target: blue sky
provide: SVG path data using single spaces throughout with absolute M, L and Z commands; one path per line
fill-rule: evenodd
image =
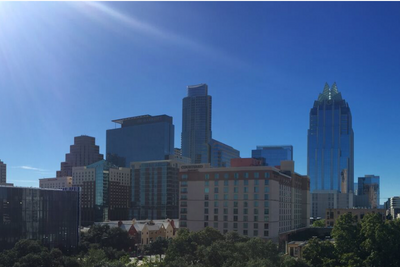
M 371 174 L 381 175 L 381 198 L 400 195 L 399 177 L 396 167 L 399 161 L 400 106 L 398 102 L 400 78 L 400 2 L 122 2 L 110 3 L 56 2 L 0 2 L 0 157 L 8 166 L 8 180 L 20 186 L 38 186 L 38 178 L 54 177 L 75 136 L 83 134 L 94 136 L 101 152 L 105 153 L 105 131 L 114 127 L 113 119 L 146 114 L 154 115 L 165 114 L 173 116 L 175 127 L 175 146 L 180 147 L 182 97 L 186 96 L 186 85 L 207 83 L 213 99 L 212 127 L 213 137 L 240 150 L 242 157 L 249 157 L 256 145 L 293 144 L 297 172 L 306 174 L 307 133 L 310 108 L 327 81 L 330 85 L 336 81 L 340 92 L 348 102 L 352 111 L 355 136 L 355 177 Z

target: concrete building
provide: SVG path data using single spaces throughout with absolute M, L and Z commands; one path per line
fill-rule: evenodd
M 118 167 L 104 160 L 82 167 L 73 167 L 72 181 L 73 187 L 81 187 L 81 192 L 82 198 L 81 203 L 82 225 L 86 226 L 98 222 L 109 220 L 125 220 L 129 219 L 129 212 L 131 201 L 131 169 Z
M 4 186 L 0 186 L 0 222 L 0 251 L 7 249 L 11 249 L 15 243 L 22 239 L 31 239 L 40 241 L 45 246 L 50 248 L 62 246 L 67 249 L 74 249 L 78 246 L 79 238 L 79 234 L 80 212 L 79 207 L 80 197 L 79 188 L 71 188 L 67 190 L 44 189 Z
M 181 156 L 173 155 L 168 158 L 170 159 L 156 161 L 136 162 L 131 162 L 132 174 L 132 188 L 131 186 L 132 197 L 130 218 L 136 218 L 140 220 L 150 219 L 154 220 L 159 219 L 174 218 L 178 218 L 179 214 L 179 181 L 178 183 L 180 166 L 186 164 L 190 164 L 190 159 Z
M 311 194 L 311 213 L 313 219 L 325 218 L 326 213 L 326 209 L 351 209 L 354 205 L 354 197 L 352 193 L 341 193 L 336 190 L 314 190 Z
M 154 116 L 146 115 L 140 116 L 113 120 L 113 122 L 121 125 L 121 128 L 107 130 L 106 135 L 106 143 L 107 161 L 112 162 L 114 165 L 122 167 L 129 167 L 131 162 L 145 161 L 164 160 L 166 157 L 175 153 L 174 146 L 174 127 L 172 117 L 165 115 Z
M 279 166 L 282 160 L 283 161 L 289 161 L 293 160 L 293 146 L 289 145 L 285 145 L 281 146 L 259 146 L 254 150 L 252 150 L 252 158 L 260 159 L 264 161 L 264 165 L 269 166 L 274 166 L 272 167 Z
M 186 227 L 192 231 L 198 231 L 208 226 L 215 228 L 224 233 L 231 231 L 236 231 L 240 234 L 252 237 L 257 236 L 278 241 L 279 234 L 304 227 L 309 225 L 310 210 L 309 177 L 294 173 L 294 161 L 287 161 L 281 163 L 281 170 L 272 167 L 262 166 L 253 166 L 222 168 L 210 168 L 206 165 L 181 166 L 180 177 L 180 227 Z
M 248 166 L 246 167 L 255 166 L 265 166 L 264 162 L 265 161 L 261 159 L 247 158 L 233 158 L 235 159 L 231 159 L 231 167 L 243 167 Z
M 47 178 L 39 179 L 39 187 L 42 188 L 46 188 L 59 189 L 72 187 L 72 176 L 64 176 L 66 177 Z
M 211 157 L 210 162 L 212 167 L 230 167 L 231 159 L 238 158 L 240 158 L 240 152 L 232 147 L 225 144 L 216 140 L 212 139 L 210 143 L 211 151 Z
M 326 227 L 332 227 L 334 226 L 336 221 L 340 216 L 344 214 L 351 213 L 353 217 L 355 217 L 358 222 L 362 220 L 365 215 L 370 213 L 374 214 L 376 213 L 380 215 L 383 221 L 384 220 L 386 219 L 386 210 L 384 209 L 359 209 L 355 208 L 345 209 L 339 209 L 333 208 L 331 209 L 327 209 L 326 211 L 326 215 L 325 219 Z
M 6 168 L 6 164 L 0 160 L 0 184 L 6 184 L 7 182 Z
M 400 198 L 399 196 L 395 196 L 393 197 L 388 199 L 388 200 L 385 204 L 385 210 L 386 208 L 389 214 L 390 214 L 393 219 L 398 218 L 398 217 L 400 214 Z

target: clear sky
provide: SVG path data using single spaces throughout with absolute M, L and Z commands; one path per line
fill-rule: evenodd
M 351 108 L 355 135 L 355 179 L 366 174 L 381 175 L 381 203 L 388 197 L 400 194 L 400 186 L 398 170 L 400 143 L 399 139 L 400 127 L 400 2 L 128 2 L 103 2 L 99 3 L 67 2 L 0 2 L 0 157 L 8 166 L 8 181 L 20 186 L 38 186 L 38 178 L 54 177 L 73 141 L 73 137 L 84 134 L 94 136 L 101 152 L 105 154 L 105 130 L 115 127 L 111 120 L 130 116 L 167 114 L 173 117 L 175 126 L 175 147 L 180 147 L 182 98 L 186 96 L 186 85 L 207 83 L 213 99 L 212 122 L 213 137 L 240 150 L 242 157 L 248 157 L 257 145 L 293 144 L 297 173 L 306 174 L 307 131 L 309 122 L 309 112 L 325 83 L 331 84 L 336 81 L 340 92 Z

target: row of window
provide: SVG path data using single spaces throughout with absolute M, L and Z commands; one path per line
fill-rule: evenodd
M 255 172 L 254 171 L 252 179 L 253 178 L 257 179 L 260 178 L 260 174 L 258 172 Z M 219 173 L 215 173 L 217 174 L 214 174 L 214 179 L 216 180 L 220 178 L 220 174 Z M 265 172 L 264 174 L 264 178 L 270 178 L 270 174 L 269 172 Z M 181 177 L 183 180 L 188 178 L 188 175 L 183 173 Z M 225 173 L 223 176 L 224 179 L 229 179 L 229 173 Z M 204 178 L 207 180 L 211 179 L 210 178 L 210 174 L 205 174 Z M 243 178 L 249 178 L 249 172 L 248 174 L 247 172 L 243 174 Z M 239 173 L 234 173 L 234 177 L 235 179 L 239 179 Z

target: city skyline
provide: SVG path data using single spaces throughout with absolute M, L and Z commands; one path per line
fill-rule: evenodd
M 2 130 L 0 134 L 0 157 L 7 166 L 7 181 L 18 186 L 39 186 L 38 178 L 51 177 L 57 171 L 75 136 L 86 135 L 95 137 L 101 153 L 106 154 L 106 130 L 113 128 L 112 119 L 148 114 L 152 115 L 165 114 L 174 118 L 176 147 L 180 144 L 182 101 L 188 85 L 206 83 L 213 98 L 213 135 L 240 151 L 242 157 L 250 157 L 255 146 L 287 144 L 293 145 L 296 170 L 303 175 L 307 173 L 307 136 L 309 108 L 325 83 L 331 84 L 336 81 L 347 102 L 351 105 L 355 136 L 354 177 L 361 177 L 371 172 L 381 177 L 381 202 L 390 197 L 399 195 L 394 167 L 398 159 L 399 108 L 397 104 L 400 64 L 398 47 L 400 43 L 400 23 L 397 18 L 400 3 L 35 3 L 0 3 L 0 18 L 0 52 L 0 88 L 4 102 L 0 107 Z M 338 14 L 340 19 L 326 20 Z

